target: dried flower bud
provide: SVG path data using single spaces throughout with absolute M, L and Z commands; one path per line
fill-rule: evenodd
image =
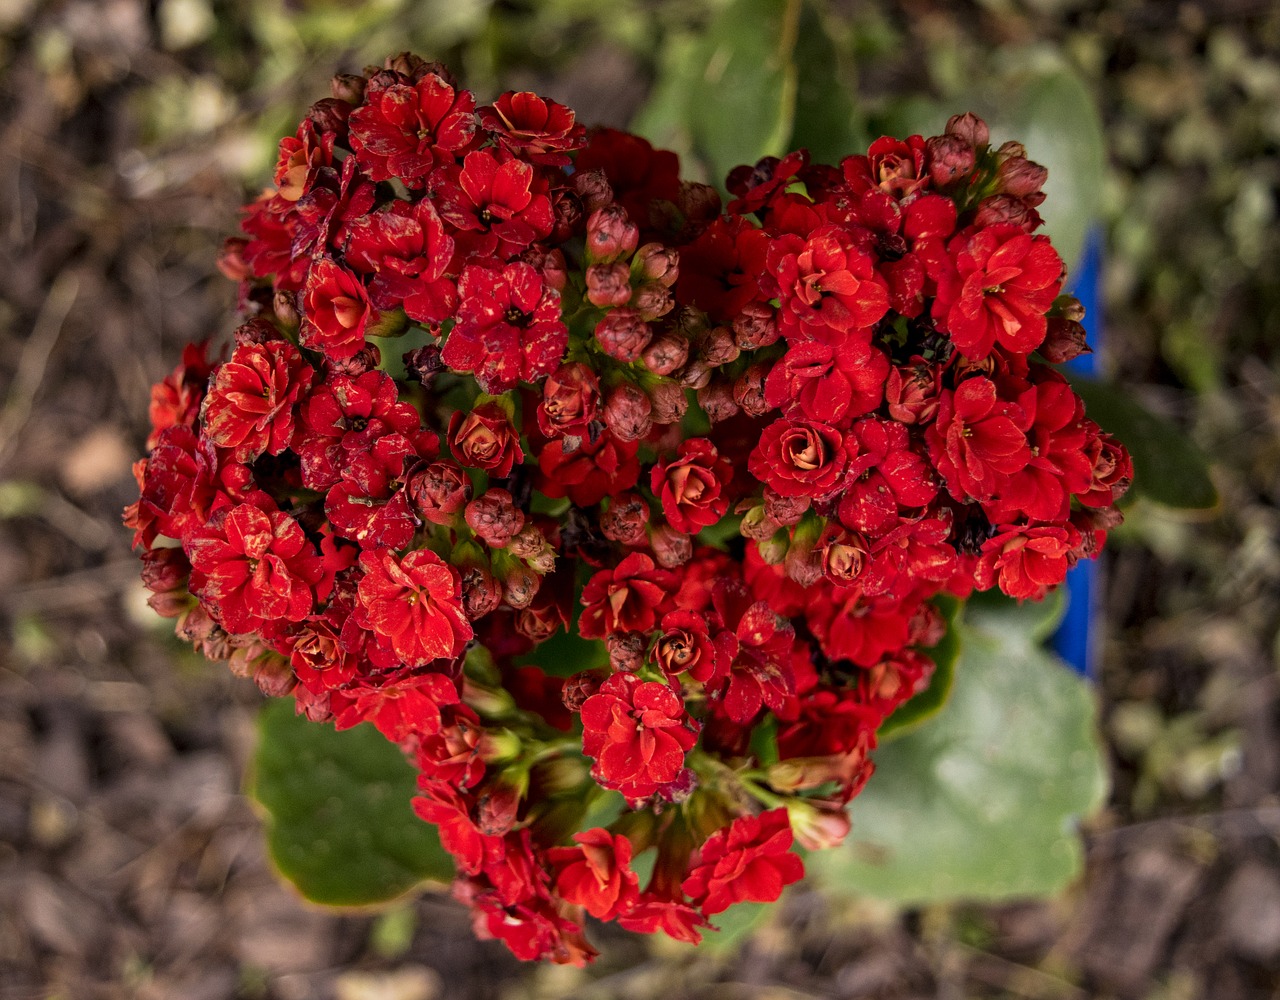
M 282 339 L 278 328 L 266 317 L 258 316 L 239 326 L 234 332 L 233 336 L 237 347 L 263 344 L 273 340 Z
M 628 382 L 622 382 L 611 392 L 603 410 L 602 417 L 606 425 L 616 438 L 624 442 L 639 440 L 647 435 L 652 428 L 651 413 L 652 405 L 648 395 L 638 387 Z
M 809 539 L 804 538 L 798 530 L 784 558 L 784 565 L 787 576 L 806 589 L 812 586 L 823 577 L 824 569 L 822 553 Z
M 463 508 L 471 496 L 472 484 L 465 472 L 456 463 L 440 460 L 419 468 L 410 475 L 407 485 L 407 494 L 414 512 L 424 520 L 434 524 L 448 525 L 454 521 L 456 513 Z
M 689 402 L 685 390 L 679 383 L 672 381 L 663 381 L 652 386 L 648 393 L 651 404 L 651 419 L 655 424 L 666 425 L 678 423 L 684 416 L 687 411 Z
M 650 517 L 650 507 L 638 494 L 627 491 L 611 499 L 609 508 L 600 515 L 600 528 L 606 538 L 624 545 L 637 546 L 644 544 L 647 536 L 646 528 Z
M 467 565 L 460 570 L 462 586 L 461 591 L 461 599 L 464 613 L 469 620 L 474 621 L 496 610 L 502 601 L 503 587 L 488 570 L 478 565 Z
M 686 224 L 710 222 L 720 215 L 722 201 L 719 194 L 714 187 L 703 183 L 691 181 L 682 181 L 679 199 L 679 207 L 686 220 Z
M 759 363 L 750 367 L 735 380 L 732 391 L 734 402 L 750 416 L 758 417 L 772 409 L 765 401 L 765 380 L 770 366 L 765 363 Z
M 428 344 L 405 353 L 403 357 L 407 375 L 417 380 L 425 387 L 430 387 L 436 375 L 446 370 L 446 366 L 441 359 L 441 348 L 435 344 Z
M 548 287 L 562 293 L 568 281 L 567 266 L 562 250 L 557 249 L 548 250 L 536 244 L 524 251 L 518 258 L 536 269 Z
M 617 672 L 634 673 L 642 667 L 648 638 L 645 633 L 637 631 L 615 631 L 606 635 L 605 640 L 612 668 Z
M 548 545 L 546 537 L 538 526 L 531 522 L 524 525 L 507 546 L 509 552 L 517 557 L 527 561 L 537 558 Z
M 988 127 L 984 120 L 970 111 L 963 114 L 953 115 L 946 124 L 944 131 L 947 136 L 957 137 L 973 149 L 979 148 L 989 144 L 990 139 Z
M 776 311 L 765 303 L 752 302 L 747 304 L 733 321 L 733 331 L 736 344 L 740 350 L 752 350 L 771 345 L 777 341 L 780 335 L 776 320 Z
M 523 527 L 525 520 L 524 514 L 515 505 L 511 494 L 504 489 L 494 488 L 466 504 L 464 515 L 466 522 L 473 532 L 493 548 L 504 548 L 515 534 Z
M 674 304 L 674 298 L 670 289 L 657 282 L 648 282 L 636 288 L 631 299 L 631 304 L 646 321 L 653 321 L 667 314 L 672 308 Z
M 709 330 L 699 344 L 698 358 L 710 365 L 717 366 L 728 364 L 736 360 L 740 353 L 740 349 L 735 341 L 733 332 L 729 327 L 720 326 Z
M 501 837 L 510 831 L 515 824 L 522 796 L 520 789 L 496 777 L 485 782 L 478 792 L 475 809 L 476 816 L 475 821 L 476 828 L 483 834 L 490 837 Z
M 328 370 L 330 374 L 340 374 L 352 378 L 357 378 L 361 375 L 379 367 L 381 360 L 381 351 L 375 344 L 366 343 L 362 348 L 349 358 L 328 361 Z
M 811 500 L 807 497 L 785 497 L 768 487 L 763 490 L 764 506 L 767 517 L 781 525 L 788 526 L 798 523 L 810 506 Z
M 331 80 L 330 87 L 332 96 L 336 99 L 344 101 L 353 106 L 357 106 L 363 103 L 366 81 L 364 77 L 351 74 L 338 73 Z
M 1042 202 L 1044 198 L 1042 188 L 1048 177 L 1048 169 L 1022 156 L 1017 156 L 1002 162 L 997 170 L 997 191 L 1022 200 L 1034 207 Z
M 734 398 L 733 383 L 718 377 L 697 391 L 698 402 L 712 424 L 720 423 L 738 414 L 739 408 Z
M 680 384 L 687 388 L 700 389 L 709 384 L 713 376 L 714 370 L 713 366 L 701 361 L 690 361 L 677 376 Z
M 553 602 L 533 601 L 529 605 L 519 609 L 515 617 L 515 628 L 518 633 L 536 644 L 545 642 L 557 633 L 565 623 L 559 607 Z
M 973 145 L 955 134 L 929 138 L 926 143 L 931 181 L 936 188 L 943 189 L 969 176 L 975 167 L 976 159 Z
M 1042 218 L 1026 201 L 1009 195 L 999 194 L 984 199 L 979 205 L 974 217 L 974 224 L 983 227 L 1001 224 L 1015 225 L 1027 232 L 1031 232 L 1042 224 Z
M 1069 319 L 1051 316 L 1047 321 L 1047 330 L 1045 339 L 1037 350 L 1050 364 L 1061 364 L 1087 353 L 1092 353 L 1086 341 L 1086 332 L 1084 326 L 1079 322 Z
M 744 515 L 739 526 L 739 532 L 743 537 L 760 542 L 765 542 L 774 536 L 782 526 L 776 521 L 768 517 L 764 504 L 755 504 L 745 508 Z
M 602 308 L 626 305 L 632 297 L 631 272 L 627 264 L 621 261 L 611 263 L 593 264 L 586 269 L 586 297 L 592 304 Z
M 584 216 L 583 201 L 575 192 L 566 188 L 558 188 L 550 192 L 554 219 L 553 230 L 548 242 L 555 244 L 563 244 L 573 237 L 582 227 Z
M 624 208 L 619 204 L 611 203 L 593 211 L 588 218 L 586 237 L 586 256 L 589 263 L 608 263 L 630 256 L 637 249 L 639 230 Z
M 582 204 L 584 212 L 589 215 L 612 203 L 614 198 L 613 190 L 602 169 L 575 173 L 572 178 L 575 190 Z
M 642 360 L 648 370 L 657 375 L 664 376 L 670 375 L 684 365 L 688 357 L 689 345 L 687 340 L 672 332 L 664 332 L 651 341 L 642 353 Z
M 298 307 L 295 293 L 280 290 L 275 293 L 272 302 L 272 306 L 275 316 L 282 327 L 291 331 L 298 329 L 301 319 L 301 314 Z
M 308 109 L 307 117 L 320 133 L 333 133 L 341 141 L 347 135 L 347 120 L 353 108 L 350 103 L 336 98 L 327 98 L 316 102 Z
M 603 670 L 590 670 L 577 673 L 567 679 L 562 689 L 562 699 L 565 706 L 570 712 L 578 713 L 585 701 L 596 693 L 607 675 Z
M 650 544 L 656 560 L 661 567 L 672 569 L 685 564 L 692 558 L 693 544 L 690 536 L 679 532 L 667 524 L 659 524 L 650 529 Z
M 503 580 L 504 600 L 507 605 L 518 610 L 526 608 L 533 602 L 541 587 L 542 577 L 522 562 L 515 561 L 507 571 Z
M 635 310 L 628 308 L 614 308 L 596 325 L 595 338 L 607 355 L 625 363 L 635 362 L 652 339 L 652 330 Z

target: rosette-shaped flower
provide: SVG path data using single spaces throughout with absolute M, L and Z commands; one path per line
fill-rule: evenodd
M 451 451 L 462 465 L 487 471 L 494 477 L 502 478 L 510 474 L 513 466 L 524 460 L 517 433 L 511 424 L 504 410 L 495 403 L 485 403 L 466 413 L 455 411 L 450 418 L 448 435 Z
M 514 154 L 523 156 L 532 162 L 555 166 L 568 164 L 570 159 L 567 153 L 582 147 L 585 142 L 586 128 L 575 122 L 575 113 L 565 106 L 530 92 L 506 92 L 491 106 L 479 108 L 480 125 L 492 134 L 502 148 Z
M 731 465 L 707 438 L 692 438 L 681 443 L 676 457 L 654 465 L 650 481 L 651 488 L 659 500 L 669 524 L 679 532 L 690 534 L 719 521 L 728 508 L 729 499 L 726 492 L 732 473 Z
M 556 872 L 556 888 L 561 897 L 573 904 L 582 906 L 596 919 L 609 920 L 629 909 L 638 897 L 638 876 L 630 868 L 632 849 L 629 840 L 624 835 L 614 835 L 600 827 L 573 835 L 577 847 L 552 848 L 548 853 L 548 859 Z
M 202 409 L 205 435 L 219 447 L 228 449 L 236 462 L 247 463 L 264 453 L 278 454 L 288 447 L 293 434 L 296 403 L 311 383 L 313 372 L 299 351 L 286 341 L 280 340 L 259 344 L 248 344 L 238 347 L 229 361 L 218 368 Z
M 433 73 L 428 73 L 415 84 L 388 81 L 380 75 L 366 88 L 364 105 L 351 113 L 348 121 L 352 148 L 371 179 L 377 181 L 399 178 L 410 187 L 422 187 L 432 166 L 441 160 L 448 162 L 471 143 L 475 132 L 474 97 L 467 91 L 456 92 L 445 80 Z
M 648 798 L 677 780 L 684 768 L 685 753 L 696 743 L 699 724 L 688 716 L 680 696 L 667 685 L 652 681 L 642 681 L 634 674 L 621 673 L 612 675 L 582 706 L 583 734 L 583 752 L 596 760 L 591 774 L 605 787 L 617 790 L 632 801 Z
M 818 421 L 781 418 L 767 426 L 747 460 L 750 474 L 784 497 L 819 497 L 831 493 L 839 486 L 848 466 L 849 459 L 844 436 L 838 429 Z
M 804 872 L 802 860 L 790 851 L 793 837 L 786 809 L 774 809 L 755 816 L 739 816 L 728 826 L 713 833 L 698 851 L 690 874 L 683 884 L 684 891 L 704 914 L 712 916 L 739 902 L 770 902 L 778 899 L 784 887 L 799 880 Z
M 443 349 L 442 360 L 458 371 L 473 372 L 483 391 L 497 395 L 515 387 L 519 380 L 531 381 L 553 372 L 561 360 L 568 342 L 568 332 L 560 313 L 558 293 L 546 286 L 538 272 L 528 264 L 518 261 L 496 270 L 472 264 L 465 268 L 458 282 L 459 303 L 457 321 Z
M 398 657 L 408 666 L 424 665 L 434 659 L 457 657 L 472 637 L 472 629 L 463 612 L 460 598 L 461 580 L 458 571 L 429 550 L 414 550 L 399 558 L 391 550 L 362 553 L 360 565 L 364 572 L 358 587 L 358 598 L 369 628 L 387 641 Z
M 1062 286 L 1064 264 L 1046 237 L 1029 235 L 1016 225 L 1001 224 L 958 236 L 948 244 L 948 253 L 955 259 L 955 275 L 941 284 L 933 309 L 934 318 L 961 354 L 972 360 L 986 359 L 995 344 L 1021 354 L 1029 354 L 1044 340 L 1047 327 L 1046 313 Z
M 647 632 L 653 628 L 662 608 L 667 604 L 676 584 L 676 574 L 657 567 L 649 554 L 634 551 L 625 557 L 612 569 L 604 569 L 594 574 L 583 590 L 581 597 L 583 608 L 579 621 L 579 632 L 585 638 L 600 638 L 614 631 Z
M 185 548 L 192 565 L 190 589 L 227 632 L 244 635 L 281 622 L 299 622 L 311 613 L 315 598 L 315 587 L 323 577 L 323 561 L 295 519 L 280 510 L 266 511 L 247 503 L 215 515 L 204 529 L 194 533 Z
M 771 407 L 780 407 L 789 415 L 798 415 L 832 424 L 838 424 L 874 410 L 884 397 L 884 389 L 890 363 L 884 353 L 871 345 L 868 337 L 850 336 L 831 344 L 822 341 L 802 342 L 793 345 L 788 352 L 770 371 L 765 383 L 765 402 Z
M 537 412 L 538 428 L 548 439 L 567 435 L 586 436 L 588 424 L 596 418 L 600 400 L 599 382 L 596 375 L 585 365 L 574 361 L 562 365 L 542 383 L 543 396 Z
M 854 247 L 849 235 L 838 227 L 828 226 L 816 230 L 806 239 L 796 236 L 782 236 L 770 246 L 767 259 L 770 273 L 775 281 L 781 303 L 779 319 L 783 334 L 788 340 L 814 339 L 835 341 L 842 334 L 870 327 L 884 316 L 890 305 L 884 280 L 875 272 L 872 257 Z
M 352 357 L 363 348 L 365 331 L 373 310 L 366 288 L 357 275 L 325 256 L 314 262 L 308 272 L 303 298 L 304 318 L 300 333 L 303 346 L 319 351 L 332 360 L 341 361 Z

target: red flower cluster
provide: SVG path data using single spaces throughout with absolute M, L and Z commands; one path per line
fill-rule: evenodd
M 500 938 L 520 957 L 585 962 L 584 915 L 695 942 L 709 919 L 739 901 L 771 901 L 803 872 L 791 845 L 832 846 L 849 830 L 845 807 L 868 779 L 879 724 L 928 684 L 944 622 L 931 599 L 994 587 L 1018 598 L 1038 598 L 1101 546 L 1132 473 L 1126 449 L 1085 416 L 1081 401 L 1052 366 L 1082 349 L 1079 303 L 1061 294 L 1064 266 L 1038 225 L 1043 173 L 1013 142 L 993 150 L 981 120 L 957 116 L 941 137 L 881 140 L 835 167 L 811 164 L 803 151 L 733 171 L 725 210 L 713 188 L 679 179 L 677 158 L 623 132 L 583 129 L 568 108 L 524 92 L 481 106 L 440 67 L 404 54 L 362 77 L 343 76 L 281 145 L 275 190 L 252 203 L 220 266 L 239 281 L 246 318 L 225 361 L 196 346 L 152 393 L 150 454 L 136 466 L 141 498 L 127 512 L 156 610 L 178 619 L 178 633 L 318 721 L 375 724 L 421 771 L 417 815 L 439 827 L 480 934 Z M 641 879 L 632 859 L 653 850 L 653 875 Z

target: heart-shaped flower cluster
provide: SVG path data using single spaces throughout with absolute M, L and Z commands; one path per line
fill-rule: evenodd
M 421 772 L 415 812 L 438 827 L 481 934 L 502 938 L 519 957 L 585 962 L 584 915 L 695 942 L 709 919 L 739 901 L 771 901 L 803 872 L 792 845 L 833 846 L 850 829 L 846 806 L 868 778 L 880 723 L 928 684 L 945 620 L 933 599 L 996 587 L 1017 598 L 1038 598 L 1099 549 L 1132 473 L 1126 449 L 1085 416 L 1081 401 L 1053 366 L 1085 350 L 1079 303 L 1062 293 L 1064 264 L 1038 226 L 1045 172 L 1014 142 L 993 149 L 980 119 L 959 115 L 935 138 L 882 139 L 836 166 L 811 164 L 804 150 L 731 172 L 726 206 L 712 187 L 680 179 L 677 158 L 628 133 L 583 129 L 569 109 L 530 93 L 509 93 L 482 107 L 439 66 L 405 55 L 335 85 L 281 145 L 274 186 L 246 208 L 242 237 L 228 240 L 220 268 L 240 284 L 244 320 L 224 361 L 197 345 L 152 393 L 150 454 L 135 466 L 141 497 L 127 512 L 156 610 L 178 619 L 178 633 L 318 722 L 373 723 Z

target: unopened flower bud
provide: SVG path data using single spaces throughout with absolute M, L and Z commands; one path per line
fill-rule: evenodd
M 353 106 L 357 106 L 363 103 L 366 81 L 364 77 L 351 74 L 338 73 L 331 80 L 330 87 L 332 96 L 336 99 L 344 101 Z
M 589 263 L 607 263 L 631 256 L 638 246 L 639 229 L 631 220 L 625 208 L 618 204 L 612 203 L 596 209 L 588 216 L 586 238 L 586 256 Z
M 562 700 L 566 708 L 571 712 L 578 713 L 585 701 L 596 693 L 607 676 L 603 670 L 589 670 L 580 672 L 566 679 L 562 691 Z
M 716 379 L 697 391 L 698 402 L 712 424 L 720 423 L 735 416 L 739 411 L 738 405 L 734 399 L 732 382 L 722 379 Z
M 973 145 L 955 134 L 929 138 L 925 144 L 928 155 L 930 178 L 936 188 L 943 189 L 960 180 L 968 177 L 974 169 L 976 158 Z
M 757 547 L 763 561 L 770 565 L 777 565 L 782 563 L 790 546 L 790 534 L 784 526 L 767 539 L 757 541 Z
M 575 190 L 582 204 L 584 212 L 589 215 L 613 202 L 614 192 L 603 170 L 575 172 L 572 178 Z
M 412 508 L 419 517 L 431 523 L 443 525 L 452 523 L 456 513 L 463 508 L 471 496 L 472 486 L 470 479 L 457 464 L 441 459 L 420 468 L 411 474 L 407 484 L 407 492 Z
M 714 367 L 704 362 L 695 360 L 688 363 L 677 375 L 680 384 L 687 388 L 700 389 L 709 384 L 713 375 Z
M 814 585 L 823 575 L 824 570 L 822 552 L 810 541 L 797 532 L 790 545 L 784 560 L 784 565 L 787 576 L 806 589 Z
M 637 631 L 617 631 L 607 634 L 605 641 L 613 671 L 633 673 L 642 667 L 648 640 L 647 634 Z
M 635 310 L 628 308 L 614 308 L 596 325 L 595 338 L 607 355 L 625 363 L 635 362 L 652 339 L 652 330 Z
M 682 420 L 688 408 L 688 399 L 684 389 L 679 383 L 672 381 L 664 381 L 650 387 L 648 395 L 651 403 L 651 419 L 655 424 L 664 425 L 674 424 Z
M 699 345 L 698 358 L 713 366 L 718 366 L 730 363 L 737 359 L 740 353 L 740 349 L 735 341 L 733 332 L 728 327 L 720 326 L 709 330 Z
M 522 789 L 496 778 L 486 781 L 479 791 L 475 808 L 475 821 L 477 829 L 486 836 L 499 837 L 510 831 L 515 824 L 522 796 Z
M 503 489 L 495 488 L 466 504 L 464 515 L 466 522 L 473 532 L 493 548 L 504 548 L 525 523 L 524 513 L 515 506 L 511 493 Z
M 631 272 L 627 264 L 621 261 L 611 263 L 593 264 L 586 269 L 586 297 L 592 304 L 602 308 L 626 305 L 632 297 Z
M 822 572 L 831 582 L 840 585 L 848 584 L 857 580 L 869 560 L 869 546 L 865 538 L 859 534 L 850 532 L 842 532 L 829 538 L 821 548 Z
M 670 289 L 657 282 L 647 282 L 636 288 L 631 298 L 631 304 L 646 321 L 653 321 L 667 314 L 672 308 L 674 304 L 674 298 Z
M 658 564 L 667 569 L 673 569 L 685 564 L 692 558 L 693 544 L 690 536 L 679 532 L 667 524 L 661 524 L 650 528 L 650 544 Z
M 558 188 L 552 192 L 551 197 L 554 220 L 553 230 L 548 242 L 555 244 L 564 244 L 578 232 L 582 224 L 584 216 L 582 199 L 573 191 L 563 188 Z
M 743 537 L 762 542 L 769 540 L 782 527 L 779 523 L 768 517 L 764 505 L 759 503 L 754 504 L 750 501 L 743 501 L 745 508 L 740 504 L 738 510 L 744 514 L 739 526 L 739 532 Z
M 468 565 L 460 569 L 461 585 L 461 600 L 464 613 L 468 620 L 475 621 L 497 609 L 503 598 L 503 589 L 501 583 L 494 578 L 488 570 L 478 565 Z
M 347 120 L 353 108 L 349 102 L 334 98 L 327 98 L 316 102 L 308 109 L 307 116 L 321 134 L 331 133 L 342 139 L 347 135 Z
M 657 243 L 648 243 L 638 249 L 635 256 L 635 265 L 641 277 L 646 280 L 656 282 L 668 288 L 675 284 L 679 274 L 679 252 Z
M 665 332 L 652 340 L 642 353 L 642 360 L 647 369 L 656 375 L 667 376 L 675 372 L 687 362 L 689 347 L 688 341 L 673 332 Z
M 251 319 L 237 328 L 233 335 L 237 347 L 262 344 L 275 340 L 282 339 L 279 330 L 270 320 L 263 316 L 259 316 Z
M 1001 163 L 997 171 L 998 190 L 1003 193 L 1025 201 L 1033 207 L 1041 203 L 1044 199 L 1042 188 L 1048 177 L 1048 169 L 1022 156 L 1018 156 Z
M 436 375 L 446 370 L 446 366 L 441 358 L 442 351 L 439 345 L 429 344 L 405 353 L 403 357 L 407 376 L 416 380 L 426 387 L 430 387 Z
M 780 335 L 777 324 L 775 310 L 765 303 L 753 302 L 747 304 L 733 321 L 733 331 L 736 344 L 740 350 L 752 350 L 770 345 L 776 342 Z
M 1042 223 L 1042 217 L 1025 200 L 1004 194 L 997 194 L 984 199 L 980 202 L 974 217 L 974 224 L 981 227 L 1004 224 L 1017 226 L 1027 232 L 1031 232 Z
M 1051 316 L 1048 320 L 1045 339 L 1038 348 L 1039 353 L 1051 364 L 1061 364 L 1087 353 L 1091 353 L 1091 348 L 1087 345 L 1085 328 L 1080 322 L 1064 318 Z
M 522 562 L 515 560 L 503 578 L 504 593 L 503 598 L 506 604 L 518 610 L 527 608 L 537 595 L 541 585 L 542 577 Z
M 652 428 L 651 413 L 652 405 L 648 395 L 638 387 L 628 382 L 623 382 L 613 389 L 606 402 L 602 415 L 603 420 L 615 437 L 624 442 L 635 441 L 645 437 Z
M 645 542 L 647 535 L 646 529 L 650 516 L 650 506 L 636 493 L 628 491 L 617 495 L 611 499 L 609 508 L 600 515 L 599 520 L 601 530 L 605 537 L 624 545 L 637 546 Z
M 377 345 L 366 343 L 362 348 L 349 358 L 332 360 L 328 361 L 328 373 L 333 374 L 341 374 L 353 379 L 379 367 L 381 360 L 381 352 Z
M 810 851 L 837 847 L 843 843 L 851 829 L 851 820 L 847 811 L 838 804 L 832 809 L 818 809 L 808 801 L 792 797 L 787 800 L 786 805 L 789 821 L 797 842 L 805 849 Z
M 288 330 L 296 330 L 300 324 L 301 316 L 294 293 L 279 289 L 275 294 L 272 301 L 273 312 L 282 327 Z
M 515 618 L 515 627 L 517 632 L 534 643 L 539 644 L 549 639 L 557 633 L 565 623 L 560 611 L 555 602 L 534 601 L 518 611 Z
M 765 379 L 769 369 L 766 363 L 759 363 L 750 367 L 735 380 L 732 391 L 734 402 L 750 416 L 758 417 L 772 409 L 765 401 Z
M 679 199 L 679 207 L 687 223 L 709 222 L 719 216 L 722 203 L 719 193 L 711 186 L 700 182 L 682 181 Z
M 548 250 L 536 244 L 522 253 L 519 258 L 539 272 L 546 287 L 562 293 L 567 283 L 567 265 L 562 251 L 557 248 Z
M 513 537 L 507 548 L 510 553 L 528 562 L 537 562 L 542 563 L 544 554 L 550 547 L 544 534 L 538 526 L 530 522 L 525 524 Z M 552 549 L 552 568 L 554 564 L 554 553 Z
M 947 136 L 957 137 L 974 149 L 988 145 L 990 140 L 988 127 L 984 120 L 970 111 L 963 114 L 953 115 L 946 124 L 944 131 Z

